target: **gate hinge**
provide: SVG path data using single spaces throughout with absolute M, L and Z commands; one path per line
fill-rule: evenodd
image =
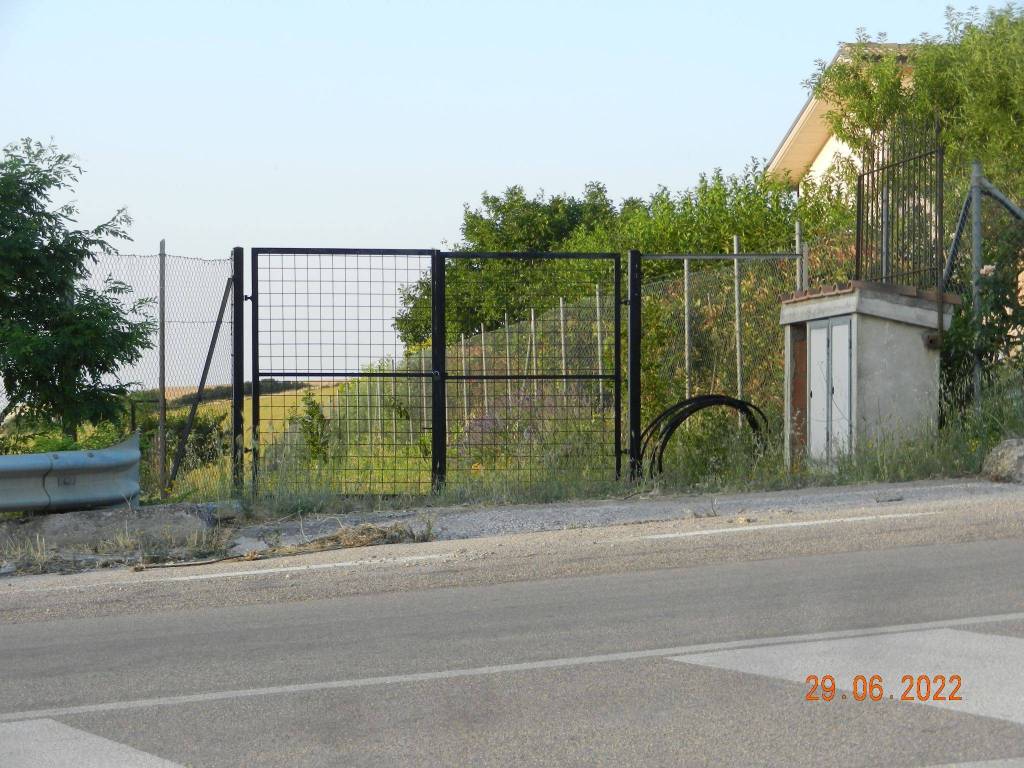
M 252 300 L 252 296 L 251 295 L 243 294 L 243 300 L 246 301 L 250 301 Z

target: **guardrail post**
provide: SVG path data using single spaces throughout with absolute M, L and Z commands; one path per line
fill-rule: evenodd
M 637 482 L 642 478 L 642 470 L 640 453 L 641 421 L 641 358 L 642 318 L 641 281 L 642 277 L 641 254 L 638 250 L 630 250 L 628 254 L 628 310 L 627 333 L 628 337 L 627 368 L 629 439 L 628 446 L 631 481 Z
M 232 483 L 234 496 L 240 497 L 243 489 L 244 461 L 243 431 L 244 427 L 244 275 L 244 252 L 242 247 L 233 247 L 232 252 L 232 364 L 231 373 L 232 395 L 231 418 Z
M 432 425 L 431 476 L 433 491 L 438 491 L 444 486 L 446 479 L 446 440 L 447 436 L 446 413 L 446 386 L 447 380 L 446 357 L 445 288 L 445 259 L 440 251 L 434 250 L 431 257 L 431 327 L 432 393 Z

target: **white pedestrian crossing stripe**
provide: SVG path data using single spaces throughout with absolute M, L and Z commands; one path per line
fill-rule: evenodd
M 9 768 L 181 768 L 178 765 L 127 746 L 63 724 L 51 719 L 37 719 L 0 724 L 0 767 Z
M 1024 638 L 951 629 L 930 630 L 791 643 L 673 656 L 674 661 L 776 678 L 804 684 L 808 675 L 833 675 L 837 688 L 850 698 L 855 675 L 882 675 L 885 700 L 899 700 L 905 687 L 900 681 L 903 676 L 959 675 L 963 681 L 959 693 L 963 701 L 928 701 L 927 705 L 954 711 L 1007 720 L 1024 725 Z

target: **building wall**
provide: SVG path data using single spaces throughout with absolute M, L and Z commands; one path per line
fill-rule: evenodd
M 939 391 L 939 352 L 925 345 L 925 328 L 858 313 L 855 317 L 854 361 L 856 386 L 854 407 L 855 439 L 859 446 L 888 437 L 906 437 L 934 426 L 937 419 Z
M 833 135 L 831 135 L 812 163 L 808 171 L 807 177 L 814 179 L 820 179 L 833 165 L 837 158 L 854 156 L 849 146 Z

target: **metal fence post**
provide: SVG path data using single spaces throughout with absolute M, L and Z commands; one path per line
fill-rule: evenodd
M 795 289 L 798 293 L 804 284 L 803 274 L 806 269 L 806 265 L 803 258 L 801 222 L 798 219 L 795 223 L 795 252 L 797 255 L 795 262 L 796 267 L 795 272 Z
M 742 346 L 741 286 L 740 279 L 740 261 L 738 257 L 740 244 L 738 235 L 733 235 L 733 253 L 738 256 L 733 260 L 734 264 L 734 311 L 736 354 L 736 398 L 742 400 L 744 396 L 742 363 L 743 359 Z M 740 424 L 742 425 L 743 415 L 739 415 Z
M 631 481 L 637 482 L 642 478 L 642 470 L 640 452 L 641 422 L 641 354 L 642 318 L 641 281 L 642 277 L 641 254 L 638 250 L 630 250 L 628 254 L 628 314 L 627 331 L 628 335 L 627 370 L 629 438 L 628 446 Z
M 622 461 L 621 388 L 622 390 L 621 319 L 622 298 L 621 293 L 622 272 L 621 265 L 621 256 L 617 253 L 614 260 L 613 291 L 613 359 L 614 380 L 613 384 L 614 432 L 615 475 L 617 480 L 621 478 Z
M 445 285 L 445 260 L 440 250 L 434 250 L 431 256 L 431 338 L 432 382 L 432 436 L 431 477 L 433 490 L 438 491 L 445 485 L 447 468 L 446 443 L 447 433 L 445 396 L 447 375 L 446 362 Z
M 250 276 L 251 282 L 251 293 L 250 297 L 252 329 L 251 348 L 251 423 L 250 427 L 251 441 L 250 447 L 252 486 L 251 492 L 254 499 L 257 495 L 258 489 L 259 436 L 260 420 L 260 379 L 259 356 L 259 293 L 258 254 L 256 249 L 252 247 Z
M 684 304 L 684 363 L 685 385 L 685 396 L 688 400 L 691 396 L 691 343 L 690 320 L 690 260 L 684 257 L 683 262 L 684 271 L 683 276 Z
M 166 417 L 167 404 L 166 397 L 166 257 L 165 240 L 161 238 L 159 246 L 159 281 L 158 298 L 159 306 L 158 313 L 159 317 L 158 336 L 158 371 L 159 405 L 158 429 L 159 495 L 161 499 L 166 498 L 167 486 L 167 450 Z
M 936 277 L 937 345 L 939 350 L 940 364 L 940 388 L 941 386 L 941 351 L 943 347 L 945 329 L 944 324 L 944 177 L 944 148 L 941 138 L 941 122 L 936 117 L 936 165 L 935 174 L 936 196 L 935 225 Z M 941 409 L 937 416 L 936 424 L 941 424 Z
M 856 223 L 855 248 L 855 264 L 854 277 L 857 281 L 862 279 L 863 250 L 864 250 L 864 174 L 860 173 L 857 178 L 856 205 L 857 214 Z
M 601 323 L 601 300 L 600 285 L 595 283 L 596 336 L 597 346 L 597 360 L 598 376 L 602 378 L 604 374 L 603 359 L 603 341 Z M 604 383 L 601 379 L 598 383 L 599 401 L 599 407 L 603 408 L 605 399 L 604 394 Z
M 891 244 L 891 215 L 889 203 L 889 183 L 883 183 L 881 194 L 881 274 L 880 283 L 892 283 Z
M 980 407 L 981 387 L 981 358 L 978 343 L 982 327 L 982 316 L 980 302 L 981 293 L 980 286 L 980 272 L 983 265 L 982 256 L 982 213 L 981 204 L 982 184 L 981 186 L 982 170 L 980 162 L 976 160 L 972 164 L 971 174 L 972 248 L 972 271 L 971 275 L 972 305 L 974 325 L 973 366 L 972 377 L 974 408 Z
M 243 441 L 244 419 L 244 300 L 244 252 L 242 247 L 234 247 L 232 251 L 232 366 L 231 380 L 232 386 L 231 426 L 233 491 L 237 498 L 242 494 L 244 466 L 244 448 Z

